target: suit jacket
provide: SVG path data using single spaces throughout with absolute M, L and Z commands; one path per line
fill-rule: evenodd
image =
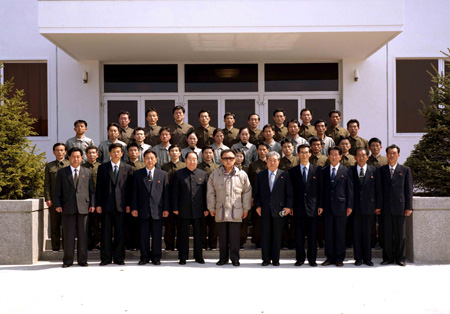
M 336 175 L 334 184 L 331 183 L 330 170 L 331 165 L 321 169 L 322 173 L 320 177 L 319 198 L 319 206 L 317 207 L 323 208 L 323 215 L 346 216 L 346 208 L 353 208 L 353 186 L 350 174 L 347 167 L 340 165 Z
M 125 212 L 126 206 L 130 206 L 131 202 L 132 172 L 133 172 L 132 167 L 124 162 L 120 162 L 118 173 L 117 182 L 115 182 L 114 173 L 111 162 L 106 162 L 99 166 L 98 171 L 97 178 L 96 201 L 96 206 L 102 206 L 102 212 L 113 212 L 117 210 L 119 212 Z
M 55 189 L 55 207 L 62 207 L 62 214 L 89 214 L 89 207 L 95 207 L 95 191 L 92 173 L 88 168 L 80 167 L 77 187 L 75 184 L 71 169 L 71 166 L 60 169 L 57 173 Z
M 255 207 L 261 207 L 261 217 L 269 217 L 270 215 L 274 218 L 282 218 L 279 213 L 285 208 L 289 208 L 292 209 L 294 198 L 289 173 L 279 169 L 277 171 L 272 191 L 270 191 L 269 178 L 269 169 L 261 170 L 256 176 L 255 185 L 254 203 Z
M 383 214 L 399 215 L 403 217 L 405 209 L 409 209 L 412 210 L 413 194 L 413 187 L 412 176 L 410 168 L 399 164 L 396 165 L 393 177 L 391 180 L 389 164 L 379 168 L 382 184 L 382 190 L 383 198 L 381 210 Z
M 204 171 L 197 168 L 192 172 L 186 167 L 175 172 L 174 177 L 172 190 L 173 200 L 173 205 L 172 210 L 176 210 L 179 211 L 179 218 L 196 219 L 204 217 L 204 213 L 207 209 L 206 201 L 207 189 L 207 173 Z
M 319 192 L 319 181 L 321 173 L 322 168 L 317 166 L 310 163 L 306 185 L 303 181 L 300 165 L 294 167 L 289 170 L 294 195 L 293 210 L 294 216 L 301 218 L 303 218 L 307 216 L 312 218 L 317 216 L 317 212 L 318 204 L 317 200 Z
M 350 170 L 353 182 L 354 192 L 354 198 L 353 209 L 352 214 L 361 215 L 374 215 L 375 208 L 381 208 L 382 198 L 381 186 L 381 182 L 379 174 L 376 167 L 368 165 L 367 164 L 367 168 L 362 186 L 359 179 L 359 174 L 356 166 L 350 168 Z
M 134 172 L 133 177 L 131 205 L 131 210 L 138 210 L 138 218 L 145 219 L 151 218 L 157 220 L 162 219 L 162 211 L 169 211 L 169 186 L 167 173 L 159 169 L 155 168 L 152 183 L 149 182 L 146 168 L 142 168 Z

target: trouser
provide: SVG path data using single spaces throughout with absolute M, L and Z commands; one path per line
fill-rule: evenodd
M 88 256 L 87 241 L 87 226 L 88 214 L 63 214 L 62 219 L 64 239 L 64 252 L 63 263 L 67 265 L 71 265 L 73 264 L 75 245 L 75 236 L 77 239 L 77 260 L 78 264 L 83 264 L 87 263 Z
M 290 215 L 288 215 L 283 217 L 283 221 L 282 242 L 282 247 L 291 249 L 294 247 L 295 243 L 295 238 L 296 234 L 295 227 L 295 221 L 294 216 Z
M 242 248 L 245 244 L 247 240 L 248 236 L 248 221 L 249 217 L 246 217 L 246 218 L 242 220 L 240 230 L 240 245 Z
M 202 254 L 202 238 L 203 222 L 204 224 L 203 218 L 193 219 L 179 218 L 180 227 L 180 231 L 178 234 L 179 251 L 178 256 L 180 260 L 187 260 L 189 251 L 189 227 L 192 223 L 193 228 L 194 248 L 194 259 L 197 260 L 203 259 Z
M 204 249 L 208 248 L 213 249 L 217 248 L 217 228 L 215 220 L 215 217 L 214 217 L 210 215 L 206 216 L 203 222 L 202 239 L 202 245 Z
M 101 222 L 102 226 L 101 231 L 101 245 L 100 256 L 102 262 L 111 263 L 113 260 L 116 264 L 124 262 L 125 257 L 125 250 L 124 229 L 124 225 L 125 213 L 117 212 L 107 212 L 103 211 L 101 215 Z
M 99 245 L 101 241 L 101 214 L 100 214 L 96 212 L 93 212 L 88 214 L 88 249 L 91 250 Z
M 253 206 L 251 210 L 252 210 L 251 218 L 252 220 L 252 227 L 253 225 L 252 232 L 252 238 L 251 242 L 255 244 L 258 247 L 262 246 L 261 245 L 261 232 L 260 221 L 260 217 L 256 211 L 256 208 Z
M 125 247 L 130 250 L 139 248 L 139 220 L 137 217 L 133 217 L 130 213 L 124 215 L 124 229 L 125 243 Z
M 347 248 L 351 248 L 353 245 L 353 219 L 354 215 L 351 215 L 347 217 L 346 232 L 346 246 Z
M 266 262 L 279 262 L 282 238 L 282 233 L 283 229 L 284 219 L 280 217 L 275 218 L 271 216 L 267 216 L 265 217 L 261 217 L 260 221 L 261 235 L 261 242 L 262 260 Z
M 318 217 L 310 217 L 307 216 L 303 217 L 296 217 L 295 222 L 296 220 L 296 261 L 300 262 L 304 262 L 306 257 L 307 257 L 309 263 L 312 264 L 316 262 L 317 254 L 317 225 Z M 307 239 L 308 245 L 307 249 L 307 253 L 305 256 L 305 236 Z
M 52 207 L 49 207 L 50 229 L 50 233 L 51 239 L 52 250 L 60 250 L 61 246 L 61 230 L 62 220 L 61 213 L 57 212 L 56 211 L 54 206 L 50 206 Z M 63 242 L 64 244 L 64 240 L 63 238 Z
M 151 218 L 147 219 L 139 219 L 140 245 L 140 251 L 141 255 L 140 257 L 140 261 L 147 262 L 156 260 L 160 260 L 162 255 L 162 234 L 163 220 L 161 219 L 156 220 Z M 151 249 L 150 248 L 150 237 L 152 238 Z
M 372 258 L 371 251 L 371 239 L 372 229 L 374 218 L 374 214 L 370 215 L 354 215 L 353 220 L 353 248 L 355 261 L 361 262 L 362 261 L 366 262 L 370 262 Z
M 336 216 L 329 214 L 325 216 L 324 215 L 323 219 L 325 235 L 325 254 L 327 258 L 331 263 L 342 262 L 345 260 L 346 248 L 345 236 L 346 234 L 346 226 L 347 216 Z
M 317 240 L 319 248 L 323 248 L 324 247 L 325 235 L 324 227 L 323 216 L 318 216 L 317 219 Z
M 165 248 L 169 250 L 173 250 L 179 246 L 177 240 L 177 244 L 176 241 L 176 234 L 179 234 L 180 228 L 179 219 L 178 215 L 176 215 L 171 211 L 169 211 L 169 216 L 165 218 L 163 218 L 164 220 L 164 236 Z
M 219 241 L 219 248 L 220 260 L 227 261 L 231 258 L 232 261 L 239 261 L 240 237 L 240 222 L 221 222 L 217 224 L 217 229 Z
M 384 239 L 383 256 L 383 260 L 391 262 L 403 262 L 406 260 L 405 245 L 405 216 L 389 215 L 385 214 L 383 218 L 384 224 L 383 223 L 384 231 Z

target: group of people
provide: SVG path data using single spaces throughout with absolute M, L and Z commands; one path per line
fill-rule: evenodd
M 377 138 L 366 140 L 358 136 L 360 125 L 357 119 L 348 120 L 347 129 L 340 126 L 341 113 L 335 109 L 329 113 L 330 127 L 325 120 L 318 120 L 312 125 L 311 109 L 302 109 L 299 120 L 291 119 L 285 126 L 286 115 L 284 109 L 276 109 L 273 114 L 274 123 L 259 129 L 260 118 L 255 112 L 248 117 L 248 127 L 234 128 L 235 115 L 229 111 L 224 115 L 225 129 L 210 127 L 210 113 L 203 109 L 198 114 L 200 125 L 195 128 L 184 121 L 185 108 L 177 105 L 173 110 L 174 122 L 165 128 L 157 124 L 159 117 L 157 110 L 152 107 L 146 111 L 147 128 L 130 128 L 131 115 L 126 110 L 119 113 L 118 122 L 108 124 L 108 138 L 97 147 L 86 135 L 87 121 L 79 120 L 74 122 L 75 137 L 53 145 L 55 160 L 47 164 L 45 171 L 45 200 L 49 208 L 52 250 L 59 252 L 62 222 L 64 253 L 63 268 L 73 265 L 75 242 L 77 237 L 77 263 L 87 267 L 88 250 L 100 249 L 101 266 L 125 263 L 125 250 L 140 250 L 140 265 L 161 263 L 163 235 L 166 250 L 178 250 L 179 264 L 187 264 L 189 248 L 189 229 L 193 226 L 194 260 L 203 265 L 203 249 L 216 250 L 219 241 L 219 266 L 230 262 L 239 267 L 239 253 L 247 239 L 249 222 L 252 226 L 252 241 L 262 254 L 262 265 L 279 265 L 281 247 L 296 247 L 296 266 L 302 266 L 307 259 L 310 266 L 316 266 L 317 247 L 324 245 L 326 258 L 322 265 L 342 266 L 349 242 L 354 251 L 355 264 L 373 266 L 371 252 L 376 236 L 383 249 L 383 264 L 405 265 L 405 217 L 412 214 L 412 179 L 410 169 L 398 163 L 400 148 L 394 144 L 386 148 L 387 157 L 381 156 L 382 142 Z

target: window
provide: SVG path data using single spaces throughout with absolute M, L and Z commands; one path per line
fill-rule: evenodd
M 23 99 L 28 103 L 28 111 L 32 117 L 38 120 L 33 126 L 34 131 L 38 133 L 37 136 L 48 136 L 48 99 L 47 76 L 47 63 L 5 63 L 4 68 L 4 80 L 7 81 L 13 79 L 14 89 L 20 90 L 24 90 L 24 95 Z
M 186 92 L 258 92 L 258 64 L 191 64 L 189 65 L 185 65 L 185 88 Z
M 303 63 L 301 64 L 265 64 L 265 92 L 307 91 L 338 91 L 338 63 Z
M 178 92 L 178 78 L 177 65 L 154 65 L 140 64 L 138 65 L 104 65 L 104 91 L 117 93 L 122 92 L 153 93 L 174 92 Z
M 431 78 L 427 71 L 434 72 L 432 65 L 438 70 L 438 60 L 434 59 L 424 59 L 420 60 L 396 60 L 396 119 L 397 123 L 396 132 L 401 133 L 419 133 L 424 131 L 425 122 L 419 111 L 423 108 L 422 100 L 425 104 L 429 104 L 429 90 L 435 84 L 431 82 Z

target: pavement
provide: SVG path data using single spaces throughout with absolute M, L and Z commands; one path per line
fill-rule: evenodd
M 74 266 L 65 269 L 61 268 L 62 262 L 46 261 L 31 265 L 0 265 L 0 314 L 33 313 L 63 314 L 68 313 L 84 314 L 89 313 L 105 314 L 126 313 L 196 313 L 270 314 L 307 313 L 375 313 L 380 314 L 397 313 L 450 313 L 450 265 L 417 265 L 410 263 L 405 267 L 394 265 L 380 266 L 381 259 L 374 259 L 375 267 L 353 266 L 353 260 L 345 261 L 344 267 L 326 266 L 311 267 L 307 264 L 295 268 L 293 259 L 282 259 L 279 267 L 272 266 L 262 267 L 260 259 L 242 259 L 240 268 L 229 264 L 221 267 L 214 265 L 217 260 L 207 259 L 204 266 L 189 260 L 187 264 L 182 266 L 176 261 L 163 261 L 161 266 L 150 265 L 138 266 L 137 260 L 127 261 L 125 266 L 111 265 L 100 267 L 98 261 L 89 261 L 89 267 Z

